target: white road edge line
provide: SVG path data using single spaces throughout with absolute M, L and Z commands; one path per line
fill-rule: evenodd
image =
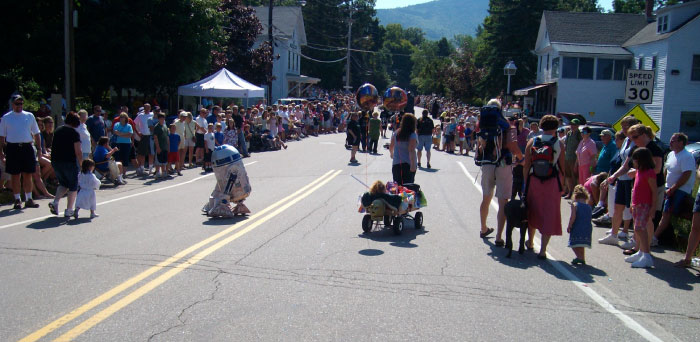
M 664 341 L 649 331 L 636 321 L 624 313 L 615 308 L 612 304 L 605 299 L 590 287 L 581 282 L 579 278 L 568 270 L 561 263 L 549 262 L 553 267 L 600 306 L 624 323 L 627 327 L 636 332 L 646 340 L 652 342 L 660 342 Z M 477 184 L 475 179 L 467 170 L 462 162 L 458 161 L 457 162 L 466 176 L 473 184 L 477 188 L 479 192 L 484 194 L 480 184 Z M 497 203 L 494 198 L 491 202 L 491 207 L 498 211 Z M 554 261 L 558 261 L 548 251 L 546 254 L 549 260 Z M 540 245 L 539 238 L 535 237 L 533 243 L 539 249 Z
M 192 183 L 199 180 L 207 177 L 213 175 L 213 173 L 208 174 L 200 176 L 188 181 L 159 188 L 133 194 L 122 197 L 109 200 L 98 203 L 98 205 L 103 205 L 127 199 L 148 194 L 165 190 L 173 188 Z M 36 222 L 47 218 L 54 217 L 60 217 L 55 215 L 47 215 L 45 216 L 39 217 L 22 221 L 0 226 L 0 230 L 20 225 Z M 246 166 L 251 165 L 256 163 L 259 161 L 253 161 L 243 165 Z

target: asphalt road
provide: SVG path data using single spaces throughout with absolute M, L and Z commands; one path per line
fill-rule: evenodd
M 537 260 L 532 251 L 505 259 L 505 249 L 493 246 L 494 237 L 483 240 L 478 237 L 479 171 L 471 158 L 433 151 L 432 170 L 420 169 L 416 177 L 428 199 L 423 230 L 406 229 L 400 237 L 387 230 L 362 235 L 358 197 L 373 180 L 391 180 L 391 161 L 385 148 L 378 156 L 358 153 L 359 165 L 348 165 L 349 153 L 343 148 L 344 133 L 292 141 L 287 150 L 255 154 L 245 161 L 254 192 L 246 202 L 252 213 L 247 219 L 209 220 L 199 212 L 214 186 L 214 177 L 193 169 L 172 180 L 157 182 L 132 178 L 127 186 L 98 191 L 98 218 L 73 220 L 49 216 L 47 201 L 40 201 L 42 208 L 17 212 L 7 206 L 0 208 L 0 323 L 0 340 L 151 341 L 369 341 L 609 341 L 700 341 L 700 318 L 697 271 L 672 268 L 680 253 L 655 248 L 656 268 L 648 270 L 631 269 L 617 247 L 597 245 L 587 251 L 588 267 L 573 267 L 568 264 L 574 254 L 566 247 L 567 235 L 551 239 L 548 261 Z M 602 237 L 606 229 L 594 228 L 594 238 Z M 495 226 L 495 212 L 492 207 L 488 225 Z M 568 221 L 568 205 L 563 203 L 563 219 Z

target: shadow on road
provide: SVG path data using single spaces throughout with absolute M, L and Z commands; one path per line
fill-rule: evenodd
M 0 211 L 0 218 L 5 217 L 9 217 L 15 215 L 21 214 L 24 211 L 22 210 L 16 210 L 11 207 L 10 208 Z
M 35 222 L 28 225 L 27 224 L 27 228 L 40 230 L 45 229 L 57 228 L 61 226 L 69 224 L 70 219 L 62 216 L 53 216 L 41 221 Z
M 403 248 L 414 248 L 419 246 L 411 241 L 415 240 L 420 235 L 428 233 L 425 228 L 421 229 L 405 228 L 401 235 L 395 235 L 392 229 L 388 228 L 381 228 L 380 226 L 379 230 L 375 230 L 370 233 L 363 233 L 358 235 L 359 237 L 368 239 L 379 242 L 389 242 L 391 246 Z
M 204 225 L 211 226 L 230 226 L 242 221 L 248 220 L 248 216 L 235 216 L 237 217 L 229 218 L 210 218 L 206 221 L 203 222 Z
M 441 169 L 433 168 L 427 168 L 420 166 L 422 167 L 418 167 L 419 170 L 430 173 L 435 173 L 439 171 Z
M 511 258 L 506 257 L 508 250 L 503 247 L 499 247 L 492 243 L 490 239 L 485 239 L 484 243 L 489 245 L 491 250 L 488 254 L 495 260 L 507 266 L 523 269 L 531 267 L 539 267 L 544 271 L 554 276 L 559 279 L 565 280 L 569 280 L 554 267 L 554 263 L 557 263 L 568 269 L 579 278 L 582 283 L 594 283 L 593 276 L 607 276 L 607 273 L 602 270 L 590 265 L 580 265 L 574 266 L 566 262 L 558 260 L 548 260 L 548 261 L 537 259 L 537 254 L 532 251 L 525 250 L 524 254 L 519 254 L 517 250 L 518 246 L 517 242 L 514 242 L 514 249 Z
M 667 282 L 670 287 L 677 289 L 689 291 L 693 290 L 693 286 L 690 285 L 700 283 L 700 278 L 693 273 L 690 269 L 674 267 L 672 263 L 664 259 L 654 257 L 654 268 L 648 269 L 646 270 L 648 274 L 659 279 Z
M 378 256 L 383 254 L 385 253 L 381 250 L 375 249 L 363 249 L 365 250 L 360 250 L 358 253 L 365 256 Z

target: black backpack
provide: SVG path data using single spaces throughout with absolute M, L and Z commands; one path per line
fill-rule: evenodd
M 503 132 L 508 129 L 509 125 L 503 116 L 500 108 L 494 107 L 482 107 L 480 111 L 479 128 L 480 130 L 477 136 L 479 140 L 480 147 L 478 148 L 476 157 L 474 158 L 475 164 L 479 166 L 491 164 L 498 165 L 509 152 L 504 153 L 502 143 Z
M 540 136 L 534 137 L 534 140 L 531 149 L 531 155 L 532 161 L 531 165 L 532 175 L 542 180 L 546 180 L 556 176 L 558 172 L 556 166 L 554 144 L 558 142 L 558 138 L 554 137 L 545 141 Z

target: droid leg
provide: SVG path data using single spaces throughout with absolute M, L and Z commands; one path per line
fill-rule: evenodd
M 234 207 L 233 211 L 235 215 L 242 215 L 249 214 L 251 211 L 241 202 L 240 202 Z

